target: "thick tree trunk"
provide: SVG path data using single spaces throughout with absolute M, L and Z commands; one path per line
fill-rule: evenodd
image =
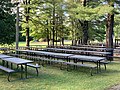
M 26 32 L 26 46 L 29 47 L 30 46 L 29 42 L 30 44 L 29 35 L 29 19 L 30 7 L 25 7 L 25 14 L 27 15 L 26 18 L 26 25 L 27 23 Z M 30 4 L 30 0 L 25 0 L 27 1 L 24 1 L 25 6 L 26 5 Z
M 83 28 L 83 39 L 82 42 L 83 40 L 82 44 L 87 44 L 88 40 L 88 21 L 84 21 L 82 26 Z M 84 0 L 83 2 L 83 6 L 86 7 L 88 0 Z
M 88 21 L 84 21 L 83 28 L 83 44 L 87 44 L 88 40 Z
M 108 14 L 107 18 L 106 31 L 106 47 L 109 48 L 113 48 L 113 34 L 114 20 L 114 15 Z M 111 56 L 113 56 L 113 49 L 109 51 L 111 51 Z M 111 60 L 113 60 L 113 58 L 108 58 Z
M 108 14 L 106 28 L 106 47 L 111 48 L 113 48 L 113 31 L 114 19 L 114 15 Z
M 106 46 L 107 48 L 111 48 L 110 53 L 111 51 L 111 56 L 113 56 L 113 35 L 114 21 L 114 14 L 108 14 L 107 18 L 106 31 Z M 112 5 L 110 6 L 114 7 L 114 2 L 110 1 L 108 1 L 109 5 Z M 112 58 L 107 58 L 111 61 L 114 59 Z

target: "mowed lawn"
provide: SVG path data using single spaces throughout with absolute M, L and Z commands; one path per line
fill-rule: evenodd
M 28 67 L 29 76 L 36 76 L 31 78 L 23 80 L 19 80 L 18 78 L 20 78 L 20 73 L 14 74 L 13 73 L 11 78 L 12 82 L 8 82 L 7 80 L 7 76 L 4 72 L 0 72 L 0 90 L 105 90 L 109 87 L 120 83 L 120 61 L 115 61 L 117 62 L 111 62 L 111 63 L 107 65 L 107 71 L 104 71 L 103 65 L 102 68 L 102 72 L 98 74 L 94 74 L 94 76 L 90 76 L 89 69 L 83 69 L 79 68 L 76 70 L 72 70 L 68 72 L 66 69 L 60 70 L 60 68 L 53 65 L 45 65 L 45 66 L 40 68 L 39 71 L 39 76 L 37 77 L 35 73 L 35 69 L 29 68 Z
M 31 41 L 30 44 L 30 46 L 47 46 L 48 43 L 46 42 L 35 42 Z M 67 45 L 71 45 L 72 43 L 72 41 L 68 40 L 69 41 L 65 41 L 64 44 Z M 26 46 L 26 42 L 19 42 L 19 46 Z M 57 43 L 59 46 L 60 44 L 60 42 Z M 15 46 L 15 43 L 12 45 Z M 56 42 L 55 44 L 56 46 Z

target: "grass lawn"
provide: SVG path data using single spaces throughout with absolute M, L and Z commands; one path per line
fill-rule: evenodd
M 30 46 L 46 46 L 47 44 L 47 42 L 35 42 L 31 41 L 30 44 Z M 19 46 L 26 46 L 26 42 L 19 42 Z M 70 41 L 64 41 L 66 42 L 63 44 L 67 45 L 65 44 L 69 45 L 73 43 Z M 58 46 L 60 44 L 58 41 Z M 12 45 L 15 46 L 15 43 Z M 56 46 L 56 43 L 55 44 Z
M 120 61 L 116 61 L 118 62 L 111 62 L 111 63 L 107 65 L 107 71 L 102 70 L 104 71 L 103 72 L 98 74 L 94 74 L 94 76 L 90 76 L 90 72 L 89 74 L 88 69 L 85 69 L 85 73 L 83 69 L 82 71 L 80 68 L 76 70 L 71 70 L 69 73 L 65 68 L 64 70 L 60 70 L 59 68 L 52 65 L 46 65 L 45 67 L 41 67 L 39 70 L 39 76 L 37 77 L 31 78 L 24 80 L 18 80 L 19 77 L 20 79 L 20 74 L 11 74 L 14 75 L 10 78 L 13 80 L 14 78 L 14 81 L 10 82 L 7 81 L 6 73 L 0 72 L 0 90 L 102 90 L 106 89 L 111 86 L 115 84 L 119 84 L 120 82 Z M 28 68 L 29 75 L 31 75 L 35 76 L 35 70 L 30 68 Z

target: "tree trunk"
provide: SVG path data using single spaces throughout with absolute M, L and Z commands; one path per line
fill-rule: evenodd
M 64 46 L 64 37 L 62 37 L 62 46 Z
M 87 44 L 88 40 L 88 21 L 84 21 L 83 28 L 83 44 Z
M 107 18 L 106 31 L 106 48 L 111 48 L 112 50 L 111 51 L 110 49 L 111 55 L 112 57 L 113 55 L 113 51 L 112 47 L 113 49 L 113 34 L 114 20 L 114 13 L 113 15 L 109 14 L 108 14 Z M 111 60 L 113 60 L 113 58 L 108 58 Z
M 82 44 L 87 44 L 88 40 L 88 21 L 84 21 L 82 26 L 83 28 L 83 39 L 82 42 L 83 40 Z M 84 0 L 83 2 L 83 6 L 86 7 L 88 0 Z
M 49 29 L 47 27 L 47 39 L 48 47 L 50 45 L 49 40 L 50 42 L 49 35 Z M 48 19 L 46 22 L 48 26 Z
M 27 23 L 26 32 L 26 46 L 29 47 L 29 41 L 30 43 L 29 36 L 29 19 L 30 7 L 25 7 L 25 14 L 27 15 L 26 18 L 26 25 Z M 24 1 L 25 6 L 26 5 L 30 4 L 30 0 L 25 0 L 27 1 Z
M 108 14 L 107 18 L 106 31 L 106 47 L 111 48 L 113 48 L 113 34 L 114 20 L 114 15 Z
M 55 4 L 53 0 L 53 7 L 54 5 L 53 12 L 53 45 L 54 47 L 55 37 Z
M 26 46 L 29 47 L 29 41 L 30 43 L 29 38 L 29 28 L 26 28 Z
M 49 35 L 49 30 L 47 29 L 48 34 L 47 35 L 47 39 L 48 47 L 50 45 L 49 40 L 50 42 Z
M 113 31 L 114 25 L 114 14 L 110 14 L 110 12 L 107 17 L 106 30 L 106 46 L 107 48 L 111 48 L 110 53 L 111 51 L 111 56 L 113 56 L 113 35 L 114 29 Z M 114 7 L 114 2 L 110 1 L 108 1 L 109 5 L 112 5 L 110 6 Z M 113 58 L 107 58 L 111 61 L 113 61 Z

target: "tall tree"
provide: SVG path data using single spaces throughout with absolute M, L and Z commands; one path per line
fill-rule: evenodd
M 109 48 L 113 48 L 113 35 L 114 21 L 114 14 L 112 13 L 108 13 L 107 18 L 106 22 L 107 20 L 106 25 L 106 47 Z M 110 4 L 113 8 L 114 7 L 114 3 L 113 0 L 110 1 L 110 0 L 108 2 L 109 6 Z
M 78 1 L 76 5 L 76 3 L 71 3 L 74 5 L 71 5 L 71 7 L 69 11 L 70 18 L 71 17 L 74 19 L 71 21 L 76 21 L 78 20 L 80 24 L 79 26 L 83 27 L 82 28 L 83 31 L 84 29 L 84 33 L 87 29 L 87 32 L 82 34 L 87 36 L 85 37 L 87 37 L 86 40 L 87 42 L 87 39 L 93 39 L 95 40 L 96 39 L 100 40 L 99 38 L 102 36 L 100 35 L 96 34 L 99 32 L 99 33 L 102 32 L 100 33 L 105 34 L 103 31 L 105 30 L 103 30 L 105 27 L 101 30 L 101 27 L 98 31 L 98 27 L 100 27 L 100 25 L 99 23 L 101 23 L 105 20 L 105 14 L 108 13 L 109 13 L 114 9 L 108 5 L 102 5 L 102 4 L 100 5 L 96 4 L 98 5 L 91 4 L 90 0 L 89 2 L 89 6 L 83 6 L 78 4 Z M 94 25 L 95 25 L 94 27 L 90 26 L 88 27 L 88 21 L 89 23 L 89 24 Z M 88 34 L 88 29 L 89 27 L 89 34 Z M 97 28 L 96 30 L 92 30 L 96 28 Z M 88 35 L 90 36 L 88 37 L 90 38 L 88 38 L 87 34 Z M 84 39 L 84 36 L 81 37 Z M 84 4 L 84 3 L 85 2 L 81 3 Z M 105 39 L 103 38 L 101 38 L 101 39 Z M 80 0 L 83 1 L 85 0 Z M 91 33 L 92 31 L 92 34 L 90 34 Z M 75 19 L 77 20 L 74 20 Z M 102 24 L 101 25 L 103 26 Z M 80 32 L 80 29 L 79 30 Z M 103 36 L 104 37 L 104 35 Z
M 59 25 L 61 24 L 56 24 L 58 23 L 62 20 L 64 19 L 62 19 L 59 21 L 55 20 L 57 19 L 55 18 L 59 16 L 60 19 L 61 15 L 63 17 L 64 15 L 62 9 L 64 8 L 60 8 L 63 2 L 63 0 L 32 0 L 29 2 L 31 3 L 27 5 L 23 5 L 24 8 L 28 8 L 29 6 L 31 8 L 29 13 L 25 14 L 27 13 L 23 13 L 24 19 L 23 17 L 23 22 L 24 22 L 26 23 L 22 23 L 22 27 L 25 29 L 28 20 L 26 21 L 25 17 L 28 16 L 29 16 L 29 20 L 28 25 L 30 29 L 29 28 L 30 32 L 30 36 L 31 34 L 35 39 L 39 40 L 41 38 L 45 38 L 47 37 L 48 39 L 48 36 L 50 41 L 50 38 L 52 42 L 56 42 L 55 41 L 55 39 L 59 39 L 55 36 L 61 36 L 55 32 L 59 32 L 60 30 L 55 29 L 57 28 L 63 25 L 64 24 Z M 49 41 L 48 43 L 50 44 Z M 53 44 L 55 43 L 51 43 Z
M 113 36 L 114 32 L 113 34 L 114 31 L 113 29 L 114 27 L 114 14 L 112 13 L 108 13 L 107 17 L 106 28 L 106 47 L 109 48 L 113 48 Z M 114 7 L 114 4 L 115 0 L 108 0 L 108 4 L 113 7 Z M 113 56 L 113 49 L 111 51 L 111 56 Z M 110 58 L 110 60 L 113 60 L 113 58 Z
M 89 36 L 88 38 L 88 21 L 84 20 L 86 21 L 83 21 L 82 25 L 83 31 L 83 37 L 82 44 L 87 44 Z M 88 0 L 81 0 L 83 4 L 84 7 L 88 6 L 87 5 Z
M 12 44 L 15 40 L 15 15 L 13 11 L 12 10 L 15 6 L 15 4 L 10 1 L 12 0 L 0 0 L 0 44 Z
M 29 17 L 30 9 L 30 5 L 29 7 L 30 3 L 30 0 L 23 0 L 23 4 L 27 6 L 23 9 L 25 9 L 25 13 L 26 23 L 27 24 L 26 27 L 26 46 L 29 46 L 30 44 L 30 39 L 29 28 L 30 30 L 29 25 L 29 19 L 30 15 Z

